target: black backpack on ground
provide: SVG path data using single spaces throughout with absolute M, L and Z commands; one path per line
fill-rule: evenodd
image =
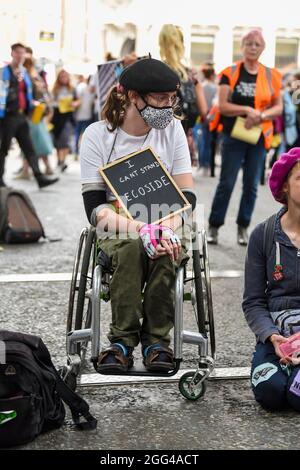
M 0 187 L 0 241 L 10 244 L 11 243 L 31 243 L 36 242 L 41 238 L 46 238 L 43 226 L 29 197 L 24 191 L 6 187 Z
M 196 96 L 195 87 L 193 80 L 189 79 L 181 82 L 181 86 L 178 94 L 179 96 L 181 109 L 186 121 L 185 127 L 189 128 L 193 128 L 199 115 L 199 113 Z
M 71 411 L 74 424 L 80 429 L 96 429 L 97 421 L 89 412 L 89 404 L 69 388 L 63 381 L 53 365 L 48 349 L 39 337 L 0 329 L 0 448 L 14 446 L 28 443 L 41 433 L 53 429 L 58 428 L 64 423 L 65 413 L 64 402 L 68 405 Z M 85 418 L 85 422 L 80 422 L 81 417 Z

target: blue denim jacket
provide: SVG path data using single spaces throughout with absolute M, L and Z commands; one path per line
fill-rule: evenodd
M 244 294 L 242 306 L 247 323 L 256 336 L 257 340 L 264 343 L 271 334 L 280 333 L 279 329 L 273 322 L 270 312 L 279 312 L 288 309 L 300 309 L 300 251 L 292 243 L 281 227 L 280 219 L 287 209 L 283 207 L 278 213 L 276 218 L 274 240 L 272 250 L 268 259 L 264 256 L 263 249 L 263 244 L 264 224 L 262 223 L 256 226 L 251 235 L 249 241 L 245 265 L 245 277 Z M 279 281 L 274 281 L 273 276 L 274 269 L 276 262 L 276 246 L 275 242 L 278 242 L 280 247 L 280 260 L 283 270 L 283 279 Z

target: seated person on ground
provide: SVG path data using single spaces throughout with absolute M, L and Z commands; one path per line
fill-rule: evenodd
M 273 166 L 269 181 L 270 188 L 275 200 L 283 205 L 274 219 L 274 225 L 270 224 L 271 230 L 265 230 L 266 223 L 261 223 L 255 228 L 250 237 L 245 267 L 245 285 L 243 307 L 246 319 L 251 329 L 256 336 L 257 342 L 252 362 L 251 379 L 252 388 L 256 400 L 264 406 L 270 409 L 280 409 L 286 406 L 290 406 L 300 412 L 300 359 L 295 355 L 288 356 L 281 351 L 281 346 L 285 347 L 289 336 L 300 331 L 300 292 L 299 287 L 300 219 L 300 148 L 293 148 L 287 153 L 282 154 L 280 158 Z

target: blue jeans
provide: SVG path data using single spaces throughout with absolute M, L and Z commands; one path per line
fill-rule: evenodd
M 239 140 L 232 138 L 228 135 L 224 134 L 221 149 L 222 161 L 220 179 L 216 191 L 213 202 L 209 219 L 209 225 L 216 227 L 223 226 L 231 195 L 240 169 L 243 168 L 243 186 L 238 215 L 236 220 L 237 224 L 245 228 L 249 226 L 256 199 L 258 185 L 266 152 L 263 137 L 260 138 L 259 142 L 255 145 L 248 144 Z
M 206 168 L 209 168 L 211 163 L 211 133 L 209 130 L 209 125 L 208 123 L 205 123 L 201 124 L 202 133 L 201 138 L 198 143 L 199 157 L 199 166 Z
M 81 136 L 84 131 L 92 122 L 91 118 L 90 120 L 80 120 L 75 122 L 75 151 L 77 155 L 79 151 L 79 141 Z
M 300 366 L 293 367 L 284 370 L 279 363 L 279 358 L 275 353 L 274 348 L 271 342 L 257 343 L 252 362 L 251 375 L 251 385 L 256 400 L 264 407 L 275 410 L 279 410 L 288 406 L 300 412 Z

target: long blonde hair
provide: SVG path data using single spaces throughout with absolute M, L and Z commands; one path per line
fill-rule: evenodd
M 159 42 L 161 59 L 174 70 L 175 70 L 184 81 L 188 78 L 186 69 L 182 63 L 184 56 L 184 40 L 183 35 L 179 27 L 175 25 L 171 24 L 165 24 L 162 28 L 159 35 Z
M 71 79 L 70 75 L 65 69 L 61 69 L 58 73 L 54 84 L 52 90 L 53 95 L 55 96 L 57 95 L 60 88 L 65 87 L 71 92 L 73 92 L 74 88 L 71 83 Z M 68 83 L 65 85 L 60 82 L 60 79 L 62 74 L 66 74 L 68 77 Z
M 127 108 L 130 103 L 127 93 L 124 89 L 120 92 L 117 84 L 111 88 L 102 110 L 101 114 L 101 118 L 107 121 L 109 124 L 108 131 L 112 132 L 124 122 L 125 113 Z

